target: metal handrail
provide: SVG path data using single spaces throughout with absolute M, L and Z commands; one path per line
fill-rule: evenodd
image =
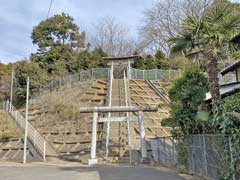
M 128 137 L 129 154 L 129 160 L 131 165 L 132 161 L 132 156 L 131 149 L 132 151 L 131 142 L 131 138 L 130 127 L 130 123 L 128 119 L 127 123 Z M 125 70 L 124 73 L 124 84 L 125 100 L 125 105 L 128 106 L 131 104 L 128 102 L 128 81 L 127 83 L 128 79 L 126 77 Z M 126 112 L 126 116 L 129 117 L 129 112 Z
M 109 72 L 110 76 L 109 74 L 109 89 L 108 106 L 111 107 L 112 105 L 112 92 L 113 76 L 113 62 L 111 65 L 111 68 Z M 109 153 L 109 149 L 108 148 L 109 144 L 109 140 L 110 126 L 110 122 L 107 122 L 106 142 L 106 149 L 105 158 L 107 158 Z M 108 117 L 111 117 L 111 112 L 108 112 Z
M 46 160 L 46 142 L 45 140 L 33 126 L 29 123 L 28 124 L 28 136 L 29 140 L 33 143 L 33 145 L 40 154 L 41 154 L 44 161 Z M 23 131 L 25 131 L 25 119 L 22 115 L 13 105 L 11 107 L 10 104 L 7 100 L 3 105 L 4 109 L 5 110 L 9 112 L 13 118 Z

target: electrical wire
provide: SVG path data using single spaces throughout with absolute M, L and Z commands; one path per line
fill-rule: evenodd
M 50 0 L 50 3 L 47 15 L 47 20 L 49 17 L 52 5 L 53 0 Z

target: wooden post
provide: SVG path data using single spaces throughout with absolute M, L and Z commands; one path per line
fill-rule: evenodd
M 91 149 L 91 159 L 88 160 L 88 164 L 91 165 L 97 164 L 96 154 L 97 138 L 97 122 L 98 114 L 97 112 L 93 112 L 93 119 L 92 130 L 92 134 Z
M 146 147 L 145 136 L 144 121 L 143 113 L 142 111 L 138 111 L 138 120 L 139 128 L 140 136 L 141 152 L 141 160 L 142 162 L 147 159 L 147 152 Z
M 26 103 L 25 118 L 25 127 L 24 142 L 24 149 L 23 162 L 25 165 L 26 161 L 26 157 L 27 151 L 26 153 L 27 143 L 28 125 L 28 108 L 29 92 L 29 77 L 27 77 L 27 90 L 26 99 Z

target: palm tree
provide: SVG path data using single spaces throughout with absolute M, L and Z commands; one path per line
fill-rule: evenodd
M 172 46 L 172 53 L 180 52 L 188 56 L 192 56 L 201 54 L 205 58 L 207 59 L 207 71 L 209 79 L 209 89 L 212 96 L 212 104 L 215 106 L 218 102 L 220 98 L 218 72 L 219 74 L 218 64 L 219 60 L 226 58 L 226 54 L 232 51 L 236 50 L 237 46 L 232 39 L 240 34 L 240 14 L 235 11 L 228 5 L 224 4 L 220 5 L 217 5 L 206 11 L 201 18 L 192 17 L 188 17 L 182 26 L 182 32 L 176 37 L 169 41 L 173 43 Z

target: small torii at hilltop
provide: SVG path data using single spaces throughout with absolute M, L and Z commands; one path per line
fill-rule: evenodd
M 129 56 L 115 57 L 104 57 L 103 59 L 107 61 L 108 61 L 107 65 L 111 66 L 112 71 L 114 68 L 115 67 L 119 66 L 122 67 L 122 70 L 127 72 L 127 78 L 130 79 L 131 79 L 131 75 L 130 70 L 131 70 L 131 66 L 134 62 L 134 59 L 140 56 L 137 55 L 133 55 Z M 123 72 L 121 75 L 123 76 Z

